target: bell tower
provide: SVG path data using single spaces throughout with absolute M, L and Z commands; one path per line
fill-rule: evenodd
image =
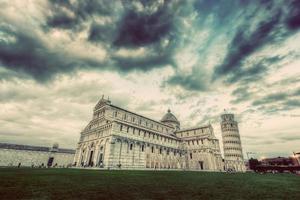
M 242 148 L 240 136 L 237 122 L 234 118 L 234 114 L 225 113 L 221 115 L 221 126 L 223 145 L 224 154 L 225 166 L 225 170 L 244 171 L 245 171 L 245 167 Z

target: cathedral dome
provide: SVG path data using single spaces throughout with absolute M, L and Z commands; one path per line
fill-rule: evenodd
M 166 124 L 169 125 L 173 126 L 174 128 L 179 129 L 180 125 L 180 123 L 175 116 L 171 113 L 170 109 L 168 109 L 168 111 L 163 117 L 161 120 L 161 122 Z

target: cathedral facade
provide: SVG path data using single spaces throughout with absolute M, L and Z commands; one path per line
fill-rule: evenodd
M 74 165 L 77 167 L 92 167 L 110 169 L 170 169 L 199 170 L 220 171 L 224 170 L 224 163 L 222 159 L 218 138 L 215 137 L 213 129 L 211 125 L 204 126 L 186 129 L 180 129 L 180 123 L 170 110 L 164 115 L 160 121 L 154 120 L 113 105 L 109 100 L 103 98 L 95 105 L 93 113 L 93 118 L 84 129 L 81 133 L 74 159 Z

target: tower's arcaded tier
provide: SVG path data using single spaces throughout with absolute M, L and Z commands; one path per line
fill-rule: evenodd
M 227 114 L 227 113 L 221 115 L 221 125 L 223 144 L 225 162 L 227 162 L 227 168 L 234 168 L 234 169 L 239 171 L 243 171 L 244 165 L 243 153 L 242 149 L 240 136 L 238 127 L 238 123 L 234 120 L 234 115 L 232 114 Z

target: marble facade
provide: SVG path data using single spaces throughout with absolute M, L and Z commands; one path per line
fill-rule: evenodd
M 74 159 L 74 165 L 78 167 L 91 167 L 111 169 L 173 169 L 196 170 L 220 171 L 224 170 L 224 164 L 221 155 L 219 143 L 218 139 L 214 135 L 213 127 L 209 125 L 199 127 L 184 129 L 180 129 L 180 123 L 170 110 L 166 113 L 160 121 L 158 121 L 145 117 L 114 105 L 108 100 L 102 98 L 95 107 L 93 113 L 93 118 L 84 129 L 81 133 Z

